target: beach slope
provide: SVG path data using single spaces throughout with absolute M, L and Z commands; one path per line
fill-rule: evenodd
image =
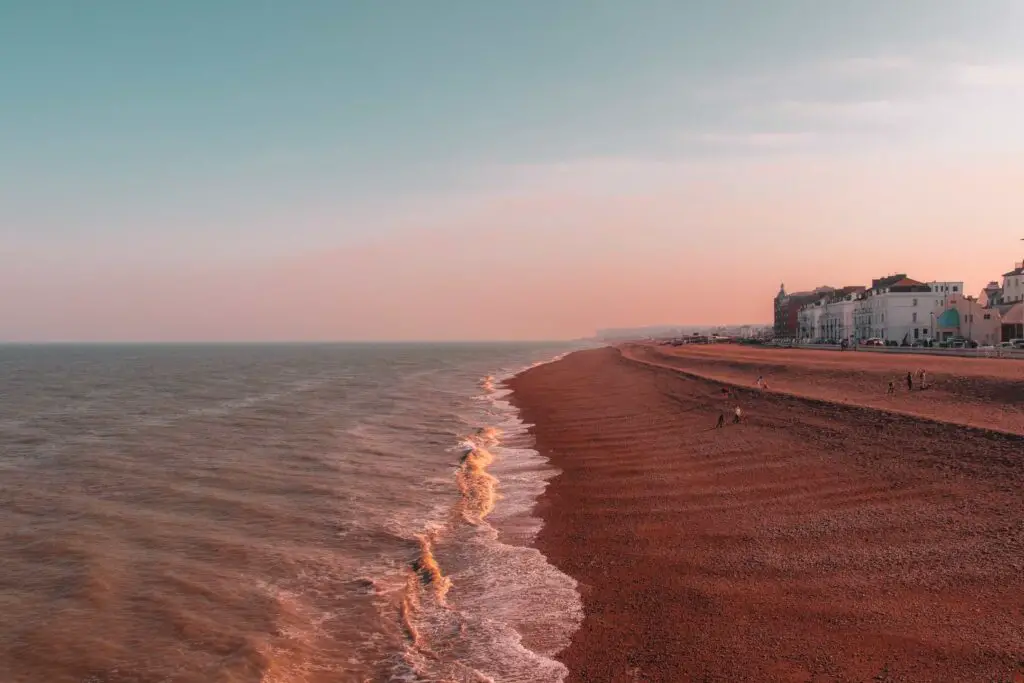
M 538 510 L 546 523 L 536 543 L 554 564 L 580 582 L 585 621 L 561 657 L 577 681 L 1012 681 L 1024 677 L 1024 442 L 1014 430 L 977 429 L 855 405 L 839 405 L 813 397 L 732 388 L 732 398 L 723 397 L 722 384 L 609 348 L 575 353 L 558 362 L 531 369 L 510 381 L 514 402 L 533 429 L 538 449 L 562 470 L 540 500 Z M 730 421 L 736 404 L 743 406 L 744 423 L 713 429 L 720 413 Z M 748 386 L 754 381 L 740 373 L 730 378 Z M 786 389 L 800 390 L 800 379 L 792 379 Z

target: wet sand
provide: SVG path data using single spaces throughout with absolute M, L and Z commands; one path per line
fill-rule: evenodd
M 556 566 L 580 581 L 586 619 L 561 658 L 577 681 L 1024 681 L 1024 436 L 1020 418 L 1024 393 L 1014 361 L 915 358 L 913 368 L 925 366 L 936 382 L 932 390 L 885 397 L 886 376 L 899 372 L 892 358 L 873 355 L 755 349 L 702 350 L 631 347 L 581 352 L 513 378 L 514 401 L 533 428 L 538 448 L 561 469 L 538 504 L 545 525 L 537 544 Z M 739 403 L 745 422 L 715 431 L 715 419 Z M 750 385 L 763 371 L 774 391 L 760 392 Z M 734 382 L 732 399 L 723 398 L 722 383 L 692 373 Z

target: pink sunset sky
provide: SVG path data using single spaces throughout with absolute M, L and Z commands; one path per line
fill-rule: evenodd
M 866 283 L 872 278 L 899 271 L 923 280 L 964 279 L 968 291 L 978 290 L 1024 256 L 1014 233 L 1024 222 L 1024 172 L 1012 157 L 989 156 L 950 163 L 875 158 L 843 163 L 814 159 L 747 163 L 680 165 L 598 162 L 581 167 L 529 169 L 530 180 L 519 191 L 424 207 L 422 221 L 394 220 L 396 227 L 347 246 L 265 258 L 195 253 L 173 239 L 120 253 L 77 257 L 41 252 L 7 263 L 0 276 L 4 291 L 18 293 L 2 301 L 3 326 L 33 339 L 134 340 L 536 339 L 587 336 L 600 327 L 677 323 L 767 322 L 780 280 L 790 289 Z
M 456 340 L 577 338 L 606 327 L 769 322 L 780 282 L 790 290 L 861 284 L 898 271 L 920 280 L 962 280 L 973 293 L 1024 258 L 1024 55 L 1019 35 L 1024 6 L 988 0 L 984 7 L 866 1 L 849 9 L 781 0 L 769 11 L 752 2 L 745 13 L 685 2 L 635 12 L 613 3 L 599 11 L 585 3 L 557 15 L 530 1 L 490 11 L 468 3 L 448 15 L 297 8 L 239 15 L 201 6 L 130 9 L 83 32 L 74 17 L 25 9 L 8 18 L 4 42 L 16 75 L 0 100 L 0 341 Z M 198 12 L 208 30 L 163 33 L 168 25 L 192 25 Z M 161 40 L 162 50 L 141 49 L 142 38 Z

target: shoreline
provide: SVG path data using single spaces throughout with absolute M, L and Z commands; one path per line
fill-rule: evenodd
M 746 413 L 745 424 L 710 430 L 724 406 L 719 382 L 625 357 L 617 348 L 576 352 L 556 362 L 532 368 L 508 380 L 510 399 L 530 428 L 538 452 L 560 471 L 537 501 L 535 513 L 545 522 L 534 544 L 554 566 L 577 581 L 584 605 L 584 622 L 558 657 L 571 671 L 568 680 L 763 681 L 852 680 L 1010 680 L 1024 675 L 1024 636 L 1017 632 L 1024 612 L 1024 516 L 1018 498 L 1023 480 L 1017 431 L 984 432 L 924 417 L 751 389 L 737 391 Z

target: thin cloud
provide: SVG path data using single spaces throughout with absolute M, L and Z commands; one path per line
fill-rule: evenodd
M 783 91 L 802 92 L 826 82 L 848 81 L 852 84 L 869 79 L 906 78 L 925 69 L 925 65 L 908 57 L 896 56 L 858 56 L 792 65 L 784 70 L 739 74 L 721 81 L 694 88 L 691 93 L 697 100 L 716 101 L 747 98 L 751 93 L 771 91 Z
M 770 107 L 774 112 L 789 117 L 804 119 L 813 119 L 838 120 L 850 122 L 885 122 L 905 115 L 908 109 L 907 104 L 886 100 L 842 101 L 815 101 L 785 100 Z
M 993 64 L 957 64 L 950 67 L 951 78 L 954 83 L 964 86 L 973 87 L 1014 88 L 1024 87 L 1024 64 L 1006 63 L 995 63 Z
M 697 101 L 710 105 L 734 104 L 754 110 L 773 109 L 780 113 L 809 117 L 828 117 L 859 120 L 888 118 L 902 115 L 916 103 L 962 88 L 1015 89 L 1024 88 L 1024 62 L 967 62 L 946 57 L 914 58 L 903 56 L 879 55 L 849 57 L 794 65 L 783 70 L 740 74 L 690 91 Z
M 728 146 L 769 149 L 791 148 L 811 141 L 815 138 L 815 134 L 808 132 L 744 132 L 734 133 L 712 132 L 700 132 L 698 133 L 687 133 L 680 137 L 683 142 L 723 146 Z
M 889 73 L 911 72 L 920 68 L 921 64 L 917 61 L 908 57 L 898 56 L 861 56 L 830 60 L 818 64 L 814 69 L 828 74 L 860 77 L 882 75 Z

